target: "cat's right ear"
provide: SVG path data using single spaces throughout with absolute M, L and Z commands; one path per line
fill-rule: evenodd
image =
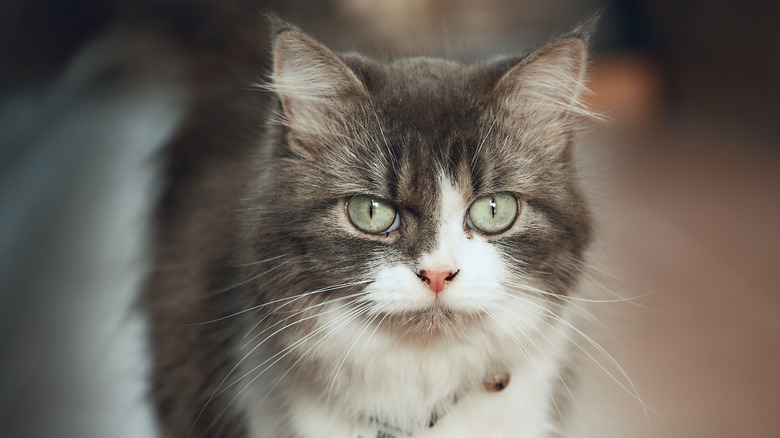
M 356 74 L 336 55 L 324 46 L 294 27 L 279 29 L 274 39 L 273 50 L 273 74 L 271 87 L 280 97 L 284 117 L 283 122 L 292 131 L 301 134 L 314 134 L 331 132 L 334 123 L 338 123 L 345 113 L 350 103 L 367 95 L 367 90 Z

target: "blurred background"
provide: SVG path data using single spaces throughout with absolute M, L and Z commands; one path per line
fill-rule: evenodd
M 146 270 L 150 209 L 160 190 L 161 148 L 186 125 L 209 131 L 252 130 L 223 116 L 252 98 L 245 85 L 262 76 L 268 39 L 258 12 L 271 7 L 338 50 L 366 49 L 386 55 L 433 54 L 467 61 L 528 51 L 600 9 L 604 14 L 593 43 L 589 102 L 611 120 L 593 124 L 582 139 L 583 168 L 600 226 L 587 284 L 604 297 L 634 297 L 631 301 L 593 304 L 600 321 L 590 333 L 624 369 L 647 408 L 623 388 L 631 383 L 598 350 L 590 349 L 601 364 L 586 360 L 576 416 L 568 425 L 576 437 L 780 437 L 780 231 L 780 3 L 755 0 L 583 0 L 330 0 L 326 1 L 194 0 L 4 0 L 0 5 L 0 430 L 5 437 L 153 437 L 154 426 L 145 404 L 143 322 L 132 306 Z M 209 152 L 180 149 L 165 153 L 177 160 L 196 159 Z

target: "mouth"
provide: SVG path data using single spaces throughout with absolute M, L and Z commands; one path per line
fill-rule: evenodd
M 455 310 L 437 302 L 424 309 L 399 313 L 386 314 L 379 318 L 383 320 L 382 325 L 396 336 L 404 338 L 411 337 L 418 339 L 424 339 L 442 336 L 450 337 L 454 334 L 463 334 L 467 328 L 476 324 L 483 318 L 482 314 Z

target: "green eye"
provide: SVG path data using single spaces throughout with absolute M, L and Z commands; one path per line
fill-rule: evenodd
M 350 220 L 355 227 L 364 232 L 371 234 L 383 234 L 388 233 L 396 229 L 400 223 L 396 208 L 389 202 L 380 198 L 368 195 L 354 195 L 348 202 L 346 208 Z
M 472 228 L 480 232 L 487 234 L 496 234 L 504 231 L 510 227 L 514 222 L 518 214 L 518 204 L 516 198 L 512 195 L 508 193 L 495 193 L 478 198 L 469 209 L 466 220 L 468 225 Z

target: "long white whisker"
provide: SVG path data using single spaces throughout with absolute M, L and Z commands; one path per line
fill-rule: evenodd
M 294 348 L 301 344 L 301 340 L 295 343 L 293 348 L 287 347 L 288 351 L 279 357 L 265 368 L 253 378 L 229 401 L 225 407 L 209 427 L 211 428 L 243 392 L 250 386 L 268 370 L 277 363 L 292 352 Z M 356 318 L 366 311 L 365 309 L 367 306 L 357 308 L 346 314 L 347 316 L 341 318 L 345 320 L 327 336 L 323 339 L 325 339 Z M 256 370 L 276 355 L 275 355 L 254 368 L 230 385 L 221 391 L 220 394 Z M 310 336 L 314 335 L 320 331 L 316 331 L 309 335 Z M 321 340 L 314 344 L 318 345 Z M 323 327 L 327 326 L 329 324 L 325 324 Z M 309 339 L 308 335 L 307 337 L 303 339 Z M 310 349 L 314 347 L 313 345 Z
M 292 318 L 315 308 L 320 307 L 337 302 L 351 299 L 352 298 L 362 296 L 368 294 L 368 292 L 360 292 L 358 293 L 344 296 L 333 299 L 307 307 L 288 316 L 276 322 L 251 338 L 241 349 L 245 348 L 253 342 L 258 337 L 264 333 Z M 290 327 L 303 321 L 311 319 L 319 315 L 326 314 L 334 311 L 334 308 L 320 313 L 306 317 L 289 324 L 273 333 L 269 337 L 273 336 L 280 331 Z
M 245 376 L 240 377 L 232 384 L 222 389 L 223 386 L 227 380 L 238 368 L 253 352 L 274 335 L 305 320 L 313 318 L 328 312 L 322 312 L 320 314 L 305 318 L 285 326 L 268 336 L 259 343 L 242 357 L 225 376 L 211 394 L 197 416 L 191 429 L 193 428 L 208 406 L 213 399 L 218 396 L 231 387 L 237 382 L 244 378 Z M 349 302 L 343 305 L 336 308 L 336 309 L 340 309 L 349 305 Z M 331 309 L 329 312 L 335 310 Z M 269 360 L 273 358 L 272 356 Z
M 232 314 L 211 320 L 197 323 L 192 323 L 187 325 L 203 325 L 217 322 L 237 316 L 241 314 L 249 312 L 277 303 L 287 301 L 296 301 L 304 297 L 316 294 L 353 286 L 365 284 L 372 282 L 372 280 L 366 280 L 364 281 L 327 286 L 323 288 L 289 297 L 282 298 L 267 302 L 236 312 Z
M 193 428 L 196 423 L 214 397 L 225 391 L 219 391 L 227 380 L 235 371 L 252 353 L 269 339 L 284 330 L 304 321 L 308 320 L 323 314 L 337 310 L 349 305 L 348 303 L 336 308 L 307 317 L 301 319 L 285 326 L 279 329 L 265 338 L 252 349 L 243 356 L 225 376 L 209 397 L 193 423 Z M 283 319 L 274 324 L 252 338 L 252 340 L 279 324 L 298 314 L 326 304 L 366 294 L 363 292 L 326 301 L 317 305 L 307 307 L 300 312 Z M 324 292 L 330 290 L 335 290 L 339 286 L 360 284 L 363 282 L 356 282 L 322 288 L 308 293 L 300 294 L 295 297 L 297 299 L 316 293 Z M 273 301 L 276 302 L 282 301 L 283 299 Z M 240 349 L 246 348 L 246 344 L 245 346 Z M 265 304 L 271 304 L 272 302 Z
M 276 256 L 265 259 L 259 261 L 247 263 L 233 265 L 229 265 L 229 266 L 236 267 L 244 267 L 253 266 L 269 262 L 270 261 L 276 260 L 280 258 L 285 257 L 285 254 L 281 254 Z
M 273 267 L 265 271 L 255 275 L 247 279 L 240 282 L 208 294 L 207 297 L 210 297 L 221 294 L 230 290 L 248 283 L 255 280 L 276 270 L 280 268 L 285 265 L 290 263 L 290 261 L 286 260 Z
M 373 318 L 365 323 L 363 328 L 360 332 L 344 355 L 335 372 L 330 386 L 326 400 L 326 412 L 327 412 L 332 391 L 335 384 L 338 376 L 348 356 L 355 346 L 359 340 L 371 324 L 380 314 L 376 314 Z
M 371 340 L 381 325 L 384 320 L 386 319 L 389 314 L 385 313 L 381 320 L 377 323 L 374 329 L 364 344 L 356 360 L 359 363 L 361 359 L 365 350 L 370 343 Z
M 642 399 L 635 385 L 621 365 L 603 347 L 594 340 L 572 324 L 561 317 L 551 310 L 532 301 L 515 295 L 509 295 L 541 310 L 555 320 L 566 326 L 580 336 L 596 349 L 619 373 L 628 383 L 628 387 L 613 375 L 604 365 L 593 357 L 590 353 L 577 343 L 573 341 L 573 345 L 585 354 L 617 384 L 633 398 L 639 402 L 643 409 L 646 419 L 650 425 L 650 418 L 647 410 L 655 412 Z M 550 326 L 562 333 L 559 327 L 552 325 Z
M 560 418 L 564 418 L 558 405 L 555 397 L 547 381 L 527 348 L 503 322 L 495 314 L 488 310 L 484 310 L 488 315 L 492 317 L 495 322 L 509 335 L 526 356 L 529 362 L 533 367 L 542 383 L 543 383 Z
M 572 310 L 576 310 L 578 314 L 584 317 L 594 324 L 601 326 L 603 324 L 590 311 L 581 304 L 571 299 L 573 297 L 558 294 L 542 290 L 522 283 L 510 282 L 502 282 L 509 289 L 513 291 L 524 292 L 531 292 L 558 299 L 568 304 Z M 517 295 L 506 294 L 512 297 Z
M 562 383 L 570 398 L 574 403 L 580 413 L 582 413 L 582 410 L 574 395 L 566 381 L 560 373 L 556 364 L 553 364 L 547 356 L 543 354 L 541 349 L 529 334 L 525 333 L 515 322 L 510 319 L 507 322 L 513 326 L 521 334 L 529 341 L 544 358 L 548 365 L 552 367 L 558 379 Z M 551 346 L 555 349 L 558 354 L 576 368 L 579 369 L 579 366 L 563 351 L 540 329 L 534 326 L 530 327 Z M 543 320 L 541 321 L 549 326 L 551 324 Z M 571 340 L 568 335 L 564 335 L 567 340 Z M 564 416 L 560 416 L 563 422 Z
M 500 115 L 500 110 L 497 110 L 494 119 L 485 135 L 475 151 L 471 161 L 470 166 L 473 170 L 480 153 L 483 146 L 488 137 L 492 131 Z
M 644 310 L 656 312 L 660 312 L 660 310 L 652 308 L 637 302 L 636 301 L 655 294 L 655 292 L 649 292 L 635 296 L 629 297 L 622 297 L 617 293 L 613 291 L 600 282 L 593 276 L 583 271 L 583 276 L 589 281 L 600 288 L 602 290 L 607 292 L 611 295 L 617 297 L 613 300 L 605 300 L 602 302 L 626 302 Z
M 299 346 L 326 329 L 333 325 L 337 324 L 339 321 L 338 319 L 325 324 L 316 330 L 297 340 L 293 343 L 271 356 L 248 371 L 222 390 L 218 395 L 222 393 L 242 380 L 267 363 L 278 357 L 279 358 L 269 365 L 266 369 L 275 364 L 286 356 Z M 353 315 L 357 310 L 354 308 L 347 311 L 346 315 Z M 308 318 L 314 318 L 331 311 L 328 311 Z M 340 308 L 347 307 L 352 303 L 348 303 L 338 307 Z M 290 324 L 290 326 L 297 324 L 298 322 Z M 254 351 L 260 344 L 251 350 Z M 359 307 L 356 309 L 360 309 L 363 307 Z
M 266 394 L 262 400 L 265 400 L 291 370 L 301 361 L 306 357 L 311 350 L 317 346 L 322 342 L 330 337 L 332 333 L 327 335 L 318 341 L 303 353 L 287 370 L 277 381 L 273 386 Z M 367 312 L 368 304 L 360 307 L 361 311 L 354 316 L 357 316 Z
M 331 291 L 354 286 L 370 283 L 371 280 L 357 282 L 345 283 L 329 286 L 312 291 L 273 301 L 263 304 L 263 306 L 270 304 L 280 303 L 278 302 L 287 301 L 285 303 L 270 312 L 251 327 L 249 331 L 243 336 L 245 338 L 264 321 L 269 317 L 274 314 L 280 309 L 303 298 L 314 294 Z M 354 297 L 358 295 L 350 295 Z M 256 339 L 255 335 L 252 339 Z
M 564 295 L 554 293 L 542 290 L 526 284 L 514 283 L 508 283 L 511 285 L 525 290 L 530 292 L 534 292 L 566 301 L 571 302 L 575 301 L 589 303 L 619 303 L 626 302 L 642 298 L 652 294 L 646 294 L 635 297 L 610 299 L 595 299 Z

